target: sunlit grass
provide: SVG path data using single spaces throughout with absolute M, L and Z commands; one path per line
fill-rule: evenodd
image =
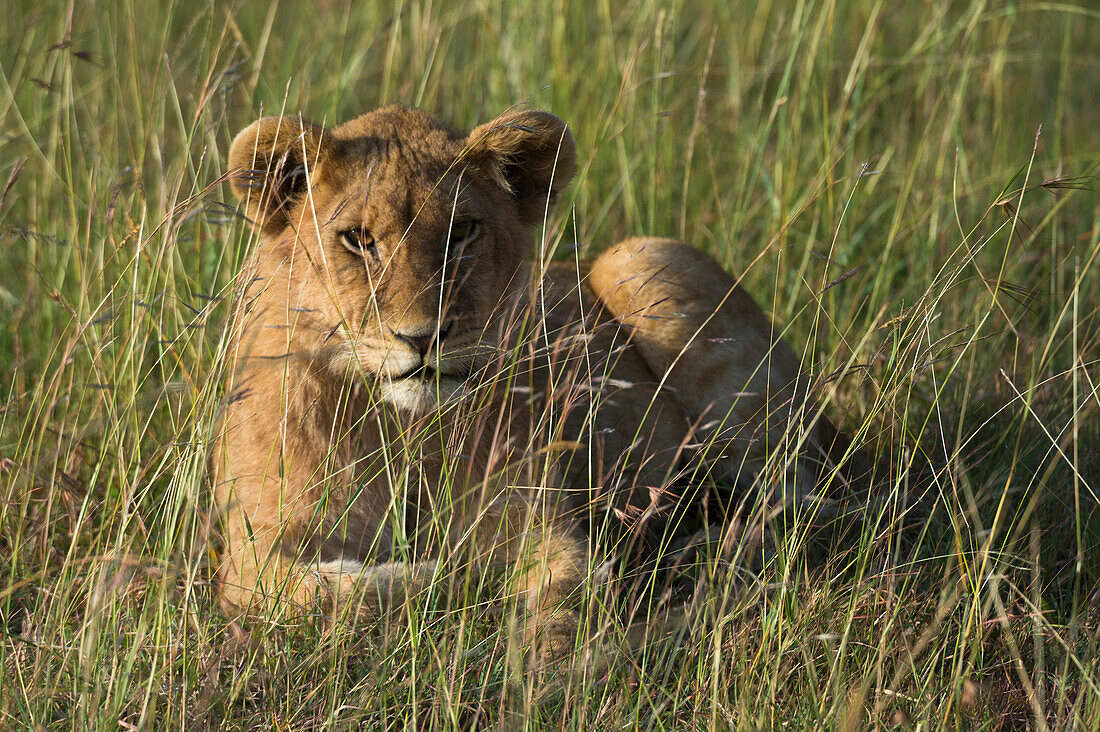
M 1100 724 L 1100 418 L 1100 202 L 1095 191 L 1100 158 L 1100 15 L 1084 3 L 682 2 L 590 3 L 318 3 L 226 6 L 182 0 L 173 4 L 10 4 L 0 40 L 0 727 L 251 727 L 467 727 L 528 717 L 533 728 L 743 728 L 763 726 L 1094 727 Z M 482 596 L 432 600 L 373 628 L 315 620 L 265 629 L 232 625 L 216 604 L 206 472 L 211 428 L 221 395 L 232 280 L 251 239 L 221 180 L 231 136 L 262 113 L 294 112 L 331 124 L 386 102 L 413 103 L 467 129 L 518 103 L 549 109 L 569 121 L 578 142 L 579 172 L 554 221 L 564 246 L 588 255 L 632 234 L 681 236 L 718 257 L 787 330 L 831 415 L 894 476 L 848 520 L 822 526 L 803 517 L 771 527 L 775 559 L 753 574 L 749 530 L 738 563 L 708 557 L 687 608 L 692 622 L 547 696 L 509 660 L 499 607 Z M 603 584 L 588 593 L 590 630 L 612 646 L 624 632 L 623 601 Z

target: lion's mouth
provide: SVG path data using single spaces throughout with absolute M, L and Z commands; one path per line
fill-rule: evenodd
M 398 375 L 391 377 L 392 381 L 404 381 L 409 380 L 425 382 L 431 382 L 443 379 L 465 382 L 471 374 L 471 369 L 465 369 L 453 371 L 442 371 L 429 364 L 423 364 Z
M 391 377 L 393 381 L 411 380 L 424 381 L 435 380 L 437 372 L 435 368 L 426 364 L 422 364 L 403 373 Z
M 398 408 L 414 414 L 422 414 L 437 409 L 442 405 L 452 403 L 467 392 L 466 380 L 470 377 L 471 370 L 458 371 L 442 370 L 436 365 L 421 365 L 398 375 L 394 375 L 381 383 L 381 395 L 383 399 Z

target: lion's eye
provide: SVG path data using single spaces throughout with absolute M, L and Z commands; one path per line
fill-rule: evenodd
M 449 239 L 450 246 L 460 246 L 470 242 L 478 236 L 479 232 L 479 223 L 474 220 L 459 219 L 453 222 L 450 230 Z
M 352 229 L 341 232 L 340 236 L 342 244 L 352 253 L 377 259 L 378 258 L 376 244 L 372 236 L 364 229 Z

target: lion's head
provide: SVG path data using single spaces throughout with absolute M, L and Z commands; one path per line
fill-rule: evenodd
M 251 124 L 234 139 L 229 156 L 232 188 L 261 237 L 250 290 L 257 327 L 269 332 L 253 334 L 259 355 L 303 356 L 334 370 L 378 380 L 381 398 L 402 409 L 420 412 L 457 393 L 498 344 L 496 324 L 506 315 L 516 294 L 528 285 L 522 274 L 534 232 L 575 170 L 574 142 L 563 120 L 543 111 L 510 112 L 464 135 L 420 111 L 391 105 L 327 130 L 294 117 L 265 117 Z

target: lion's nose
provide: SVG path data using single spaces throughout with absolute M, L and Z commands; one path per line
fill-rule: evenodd
M 435 344 L 443 342 L 453 325 L 453 320 L 441 324 L 438 328 L 418 329 L 395 333 L 396 338 L 410 345 L 423 359 Z

